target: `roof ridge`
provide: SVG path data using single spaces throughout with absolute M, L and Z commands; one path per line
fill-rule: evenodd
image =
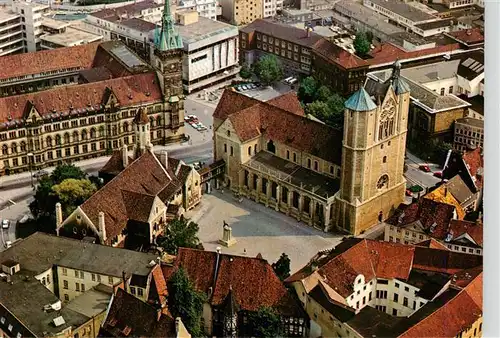
M 466 287 L 461 290 L 453 297 L 447 302 L 441 306 L 437 308 L 427 316 L 423 318 L 415 324 L 398 335 L 398 338 L 402 336 L 407 332 L 411 330 L 420 325 L 424 325 L 426 320 L 431 317 L 437 314 L 441 311 L 452 302 L 454 301 L 464 293 L 470 298 L 475 305 L 479 308 L 479 305 L 475 302 L 474 297 L 473 297 L 466 291 L 468 286 L 475 280 L 480 276 L 482 276 L 482 272 L 476 276 Z

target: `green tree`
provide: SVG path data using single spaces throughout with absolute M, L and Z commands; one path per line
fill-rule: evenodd
M 265 55 L 258 60 L 254 65 L 253 69 L 255 74 L 263 85 L 270 85 L 275 82 L 281 79 L 283 75 L 283 69 L 281 64 L 277 57 L 273 55 Z
M 205 294 L 197 291 L 194 286 L 188 278 L 187 275 L 181 266 L 172 276 L 168 282 L 168 299 L 169 309 L 174 317 L 180 317 L 188 332 L 194 337 L 203 337 L 203 329 L 201 324 L 201 320 L 203 312 L 203 304 L 207 301 Z
M 328 101 L 332 94 L 330 90 L 327 86 L 321 85 L 317 90 L 315 96 L 315 100 L 321 101 L 324 102 Z
M 312 115 L 325 123 L 326 123 L 328 118 L 330 114 L 328 106 L 326 102 L 316 101 L 314 101 L 306 106 L 305 108 L 305 112 Z
M 317 87 L 317 83 L 315 79 L 313 77 L 309 76 L 309 77 L 304 78 L 300 83 L 297 94 L 298 98 L 302 103 L 307 104 L 313 102 L 316 95 Z
M 268 307 L 261 307 L 258 311 L 249 313 L 248 318 L 248 322 L 249 326 L 252 331 L 252 337 L 261 337 L 266 338 L 275 337 L 279 337 L 281 332 L 281 328 L 280 317 L 278 313 L 272 308 Z
M 52 187 L 54 184 L 51 178 L 47 176 L 45 176 L 39 179 L 38 184 L 36 188 L 34 199 L 29 206 L 31 212 L 35 219 L 42 217 L 47 217 L 54 213 L 55 209 L 55 205 L 57 202 L 57 198 L 52 194 Z
M 52 190 L 57 198 L 60 202 L 65 213 L 67 215 L 71 214 L 76 208 L 91 196 L 97 189 L 95 185 L 91 183 L 89 179 L 80 179 L 68 178 L 63 181 L 59 184 L 52 186 Z
M 373 42 L 374 36 L 372 32 L 371 31 L 367 31 L 365 32 L 367 40 L 371 43 L 370 44 Z
M 327 102 L 328 109 L 330 113 L 328 120 L 325 122 L 329 125 L 337 129 L 342 129 L 344 122 L 344 98 L 338 94 L 334 93 L 330 97 Z
M 176 255 L 179 247 L 193 248 L 197 248 L 199 245 L 199 239 L 197 236 L 199 229 L 198 224 L 188 221 L 183 218 L 180 219 L 176 218 L 169 223 L 165 236 L 158 239 L 158 244 L 165 249 L 168 253 L 172 255 Z
M 241 78 L 246 79 L 247 79 L 251 78 L 253 74 L 250 67 L 249 67 L 247 63 L 244 63 L 241 68 L 240 70 L 240 74 Z
M 70 178 L 77 179 L 83 179 L 87 177 L 86 173 L 79 168 L 72 164 L 63 164 L 57 166 L 50 176 L 54 184 L 58 184 L 65 180 Z
M 290 258 L 284 252 L 276 262 L 272 264 L 272 267 L 277 275 L 282 281 L 289 277 L 290 275 Z
M 363 57 L 367 55 L 370 50 L 370 44 L 369 40 L 368 40 L 365 32 L 361 31 L 356 34 L 356 35 L 355 39 L 353 43 L 356 53 L 358 56 Z

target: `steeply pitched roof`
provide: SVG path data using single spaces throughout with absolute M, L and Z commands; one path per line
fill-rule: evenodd
M 448 231 L 452 233 L 454 239 L 465 234 L 469 235 L 474 241 L 478 246 L 483 246 L 483 225 L 481 221 L 476 222 L 472 222 L 461 220 L 451 220 Z
M 141 222 L 147 222 L 149 218 L 153 205 L 156 196 L 150 194 L 140 193 L 132 191 L 121 190 L 123 202 L 125 206 L 127 214 L 130 220 Z
M 415 254 L 413 260 L 413 264 L 412 268 L 425 271 L 445 273 L 452 275 L 464 269 L 468 269 L 482 265 L 482 256 L 477 255 L 473 255 L 451 251 L 442 250 L 422 247 L 415 247 Z
M 158 196 L 162 201 L 166 201 L 172 194 L 180 188 L 180 183 L 171 169 L 165 170 L 156 156 L 147 150 L 143 155 L 126 167 L 119 175 L 114 178 L 82 204 L 80 208 L 89 218 L 96 227 L 98 224 L 98 216 L 101 211 L 105 213 L 105 222 L 107 239 L 105 243 L 110 243 L 125 227 L 129 219 L 134 215 L 142 219 L 151 209 L 145 210 L 151 206 L 151 197 L 144 197 L 145 196 Z M 135 205 L 133 199 L 128 198 L 132 196 L 143 196 L 143 203 Z M 121 191 L 129 191 L 124 195 Z M 137 208 L 144 208 L 144 210 L 137 210 Z
M 415 246 L 419 246 L 436 249 L 445 250 L 449 250 L 446 246 L 436 240 L 432 238 L 431 239 L 425 240 L 421 242 L 415 244 Z
M 294 91 L 290 91 L 290 92 L 274 98 L 266 102 L 267 103 L 297 115 L 304 116 L 304 110 L 301 105 L 296 93 Z
M 160 102 L 162 98 L 161 90 L 154 73 L 143 73 L 134 75 L 97 82 L 78 85 L 71 85 L 59 87 L 47 90 L 20 95 L 4 97 L 0 98 L 0 123 L 13 123 L 17 120 L 20 124 L 24 118 L 24 114 L 27 104 L 32 104 L 44 119 L 50 119 L 55 117 L 71 115 L 87 114 L 87 111 L 92 111 L 100 109 L 106 92 L 111 89 L 116 96 L 119 104 L 123 107 L 144 103 Z
M 2 67 L 0 67 L 0 79 L 4 79 L 35 74 L 57 70 L 72 68 L 79 68 L 84 69 L 91 68 L 93 63 L 94 57 L 100 42 L 95 42 L 82 45 L 28 53 L 4 56 L 2 58 Z
M 177 256 L 172 267 L 162 266 L 163 273 L 167 281 L 180 266 L 184 269 L 189 279 L 199 291 L 209 294 L 211 289 L 210 303 L 215 306 L 221 306 L 226 299 L 231 289 L 233 297 L 241 310 L 255 311 L 262 306 L 276 307 L 282 314 L 291 314 L 302 313 L 302 309 L 297 300 L 290 295 L 284 285 L 279 279 L 272 268 L 266 260 L 259 258 L 236 256 L 194 249 L 180 248 Z
M 229 118 L 241 141 L 245 142 L 261 135 L 265 135 L 270 139 L 287 145 L 291 147 L 311 154 L 331 162 L 339 164 L 341 160 L 342 135 L 340 131 L 302 116 L 283 110 L 268 103 L 246 98 L 244 95 L 226 89 L 214 113 L 214 118 L 223 120 Z
M 472 150 L 467 150 L 461 153 L 457 152 L 452 152 L 450 159 L 446 164 L 446 166 L 443 171 L 443 178 L 450 179 L 457 175 L 461 175 L 462 178 L 472 191 L 479 191 L 482 189 L 484 177 L 484 162 L 481 148 L 478 147 Z
M 482 315 L 482 283 L 483 279 L 481 273 L 463 290 L 452 299 L 443 305 L 414 325 L 413 325 L 398 337 L 404 338 L 416 337 L 455 337 L 461 332 L 471 327 Z
M 445 183 L 437 188 L 425 195 L 423 198 L 433 200 L 433 201 L 448 204 L 454 206 L 457 214 L 457 219 L 463 219 L 465 215 L 465 211 L 463 209 L 460 204 L 454 196 L 448 189 Z
M 313 52 L 317 55 L 323 58 L 328 61 L 339 65 L 345 69 L 350 69 L 354 68 L 367 67 L 368 63 L 364 60 L 355 55 L 350 53 L 339 47 L 330 41 L 324 38 L 322 38 L 315 43 L 313 47 Z
M 102 335 L 109 337 L 176 337 L 176 331 L 174 319 L 162 313 L 159 317 L 157 310 L 146 303 L 119 288 L 114 296 L 105 321 L 102 326 Z
M 133 121 L 136 124 L 140 125 L 147 124 L 150 122 L 146 112 L 145 109 L 141 108 L 139 108 Z
M 345 103 L 345 107 L 348 109 L 361 112 L 375 110 L 377 106 L 370 97 L 370 96 L 362 86 L 361 88 L 349 97 Z

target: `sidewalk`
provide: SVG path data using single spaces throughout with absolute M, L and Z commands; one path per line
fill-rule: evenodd
M 412 162 L 414 162 L 417 167 L 421 165 L 428 165 L 433 171 L 441 169 L 441 166 L 437 164 L 432 163 L 428 161 L 423 160 L 416 156 L 412 154 L 407 150 L 406 151 L 406 157 Z

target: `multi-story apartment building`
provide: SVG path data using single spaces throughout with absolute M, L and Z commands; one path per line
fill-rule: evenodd
M 375 336 L 394 337 L 424 337 L 428 336 L 451 337 L 476 337 L 481 335 L 482 325 L 481 291 L 482 287 L 482 257 L 434 248 L 398 244 L 372 240 L 351 238 L 343 241 L 333 249 L 320 252 L 305 266 L 285 281 L 294 288 L 311 320 L 311 332 L 316 328 L 314 335 L 329 337 L 371 337 Z M 436 325 L 436 323 L 446 322 L 446 325 Z
M 0 98 L 0 109 L 2 121 L 0 132 L 1 164 L 7 172 L 17 172 L 37 167 L 109 154 L 114 149 L 121 149 L 123 145 L 131 145 L 135 142 L 131 125 L 139 109 L 144 109 L 153 120 L 151 142 L 155 144 L 177 142 L 184 139 L 184 111 L 182 84 L 181 41 L 175 46 L 162 44 L 155 47 L 153 60 L 157 73 L 120 42 L 113 41 L 101 44 L 93 44 L 6 57 L 3 63 L 5 86 L 11 78 L 18 86 L 11 86 L 6 90 L 18 90 L 17 95 Z M 180 40 L 171 26 L 164 36 Z M 60 84 L 56 88 L 25 94 L 24 92 Z M 18 83 L 21 76 L 27 79 L 27 83 Z M 55 73 L 62 78 L 53 79 Z M 40 80 L 39 74 L 46 79 Z M 20 68 L 20 64 L 29 66 Z
M 283 10 L 283 0 L 263 0 L 263 4 L 262 5 L 263 13 L 262 17 L 264 18 L 268 18 L 273 17 L 278 13 L 276 12 Z
M 11 54 L 20 53 L 24 51 L 24 42 L 22 24 L 22 19 L 20 14 L 14 13 L 9 10 L 1 9 L 0 12 L 0 56 L 3 56 Z
M 40 36 L 41 44 L 40 46 L 42 50 L 45 50 L 58 48 L 75 46 L 102 41 L 102 35 L 94 34 L 78 28 L 80 26 L 76 24 L 74 25 L 68 22 L 60 21 L 45 17 L 42 22 L 42 29 L 44 34 Z
M 256 20 L 263 18 L 264 10 L 264 0 L 220 0 L 220 4 L 222 8 L 222 17 L 226 20 L 232 24 L 237 26 L 250 24 Z
M 153 271 L 158 268 L 157 255 L 132 251 L 40 233 L 36 233 L 15 243 L 8 249 L 0 253 L 0 260 L 2 267 L 0 286 L 0 334 L 4 337 L 61 337 L 76 336 L 97 337 L 100 325 L 105 316 L 107 304 L 110 300 L 113 288 L 125 282 L 125 287 L 130 292 L 135 291 L 135 296 L 143 300 L 148 300 Z
M 43 33 L 42 27 L 42 21 L 49 10 L 49 6 L 34 2 L 18 1 L 13 1 L 11 8 L 13 12 L 21 15 L 21 17 L 23 28 L 23 35 L 27 52 L 33 52 L 41 50 L 41 42 L 40 38 Z
M 453 149 L 459 151 L 463 151 L 468 149 L 473 146 L 484 148 L 484 120 L 467 117 L 455 120 L 454 124 L 454 128 Z
M 217 16 L 219 16 L 222 14 L 222 10 L 220 6 L 218 0 L 177 0 L 175 6 L 175 13 L 187 12 L 196 11 L 199 15 L 199 16 L 207 18 L 213 20 L 217 20 Z

